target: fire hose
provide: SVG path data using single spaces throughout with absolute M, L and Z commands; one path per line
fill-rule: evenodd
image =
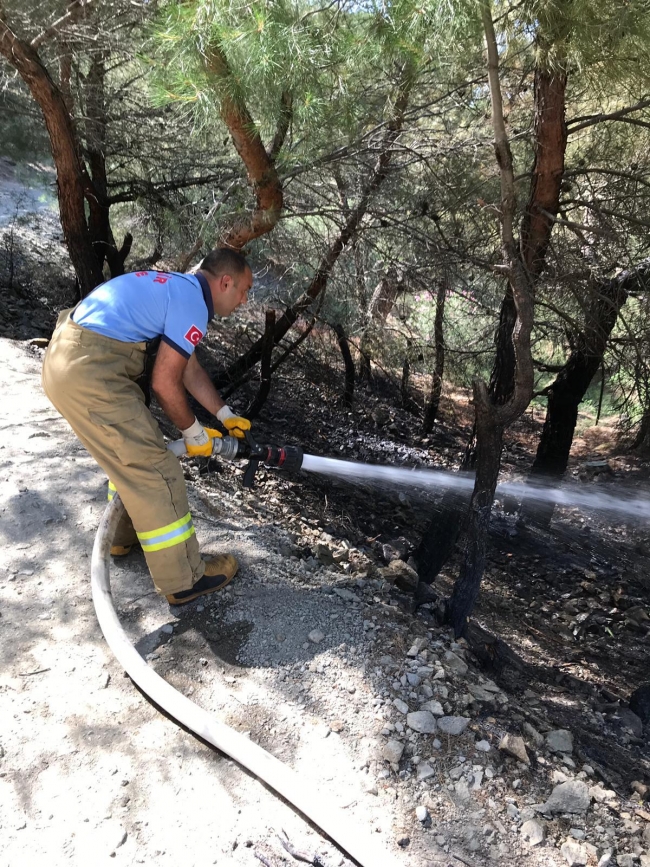
M 359 827 L 325 793 L 245 736 L 221 722 L 178 691 L 152 669 L 133 646 L 124 631 L 113 606 L 110 583 L 110 547 L 124 507 L 117 494 L 103 514 L 94 542 L 91 565 L 91 580 L 92 596 L 98 622 L 109 647 L 128 675 L 144 693 L 174 719 L 247 769 L 272 788 L 315 824 L 362 867 L 398 867 L 399 862 L 365 830 Z M 302 451 L 295 447 L 258 446 L 249 435 L 246 440 L 235 440 L 234 436 L 215 440 L 214 452 L 231 459 L 245 455 L 249 461 L 244 483 L 251 486 L 260 463 L 295 470 L 302 465 Z M 181 442 L 171 444 L 171 450 L 179 456 L 185 448 Z

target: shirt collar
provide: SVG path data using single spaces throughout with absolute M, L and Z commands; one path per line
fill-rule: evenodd
M 201 274 L 197 272 L 194 276 L 196 277 L 202 290 L 203 295 L 208 311 L 208 321 L 211 321 L 214 317 L 214 306 L 211 291 L 207 279 Z

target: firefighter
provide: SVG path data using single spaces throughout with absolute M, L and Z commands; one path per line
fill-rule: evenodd
M 162 434 L 147 405 L 141 383 L 152 345 L 159 344 L 151 373 L 151 388 L 167 417 L 180 429 L 189 455 L 209 455 L 219 431 L 201 425 L 189 407 L 187 391 L 231 434 L 242 439 L 251 422 L 235 414 L 222 400 L 194 353 L 214 315 L 227 316 L 245 302 L 254 277 L 243 255 L 227 249 L 215 249 L 206 256 L 195 274 L 140 271 L 118 276 L 95 288 L 77 307 L 61 312 L 44 360 L 42 382 L 47 396 L 109 478 L 109 499 L 116 489 L 127 510 L 113 539 L 112 556 L 125 556 L 137 542 L 141 545 L 156 589 L 172 604 L 183 604 L 227 586 L 237 572 L 237 560 L 229 553 L 202 560 L 190 512 L 181 463 L 167 448 Z

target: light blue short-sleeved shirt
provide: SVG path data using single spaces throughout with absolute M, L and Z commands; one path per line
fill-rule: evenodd
M 76 324 L 107 337 L 128 343 L 146 342 L 159 337 L 186 358 L 190 357 L 196 346 L 206 333 L 208 323 L 214 316 L 213 301 L 207 280 L 200 274 L 191 275 L 173 272 L 137 271 L 118 276 L 95 288 L 75 309 L 72 319 Z

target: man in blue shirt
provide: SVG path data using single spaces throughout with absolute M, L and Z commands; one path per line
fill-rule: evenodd
M 188 405 L 187 391 L 234 436 L 242 437 L 251 424 L 227 407 L 193 353 L 214 315 L 227 316 L 245 302 L 252 282 L 252 271 L 241 254 L 227 249 L 217 249 L 208 254 L 195 274 L 140 271 L 119 276 L 97 287 L 73 309 L 61 313 L 44 361 L 42 382 L 47 395 L 109 477 L 109 489 L 118 490 L 127 512 L 116 533 L 111 553 L 117 556 L 126 554 L 137 540 L 141 544 L 156 588 L 172 604 L 182 604 L 225 587 L 235 575 L 239 564 L 230 553 L 205 560 L 201 558 L 189 508 L 184 478 L 177 458 L 168 451 L 159 427 L 146 406 L 144 394 L 138 383 L 146 363 L 147 344 L 160 339 L 150 385 L 163 411 L 182 433 L 189 455 L 210 455 L 217 430 L 201 426 Z

